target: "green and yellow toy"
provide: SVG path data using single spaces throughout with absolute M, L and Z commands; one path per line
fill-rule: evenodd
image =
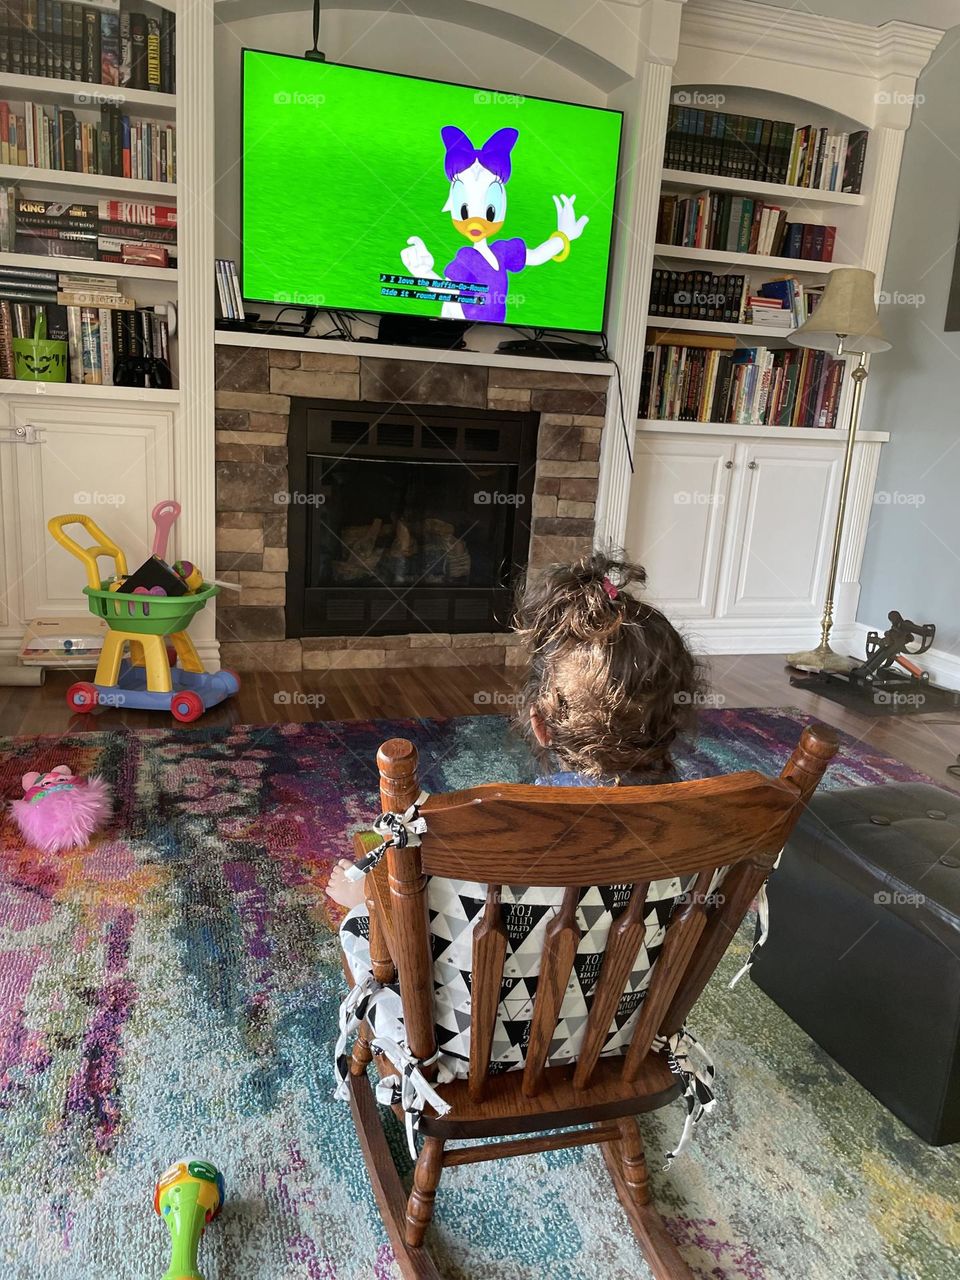
M 219 1213 L 224 1201 L 224 1182 L 222 1174 L 210 1162 L 195 1160 L 177 1162 L 165 1171 L 157 1182 L 154 1195 L 154 1209 L 167 1223 L 172 1243 L 171 1261 L 162 1280 L 204 1280 L 197 1266 L 199 1243 L 207 1224 Z

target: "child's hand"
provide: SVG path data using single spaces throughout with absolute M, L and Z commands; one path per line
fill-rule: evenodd
M 363 878 L 355 881 L 347 878 L 346 871 L 353 866 L 353 861 L 344 858 L 340 860 L 331 875 L 326 890 L 328 896 L 342 907 L 349 910 L 365 902 L 365 886 Z

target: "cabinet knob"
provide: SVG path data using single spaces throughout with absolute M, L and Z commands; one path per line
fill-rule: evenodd
M 749 469 L 754 470 L 758 469 L 758 463 L 756 460 L 752 460 L 747 464 Z
M 734 464 L 733 461 L 728 459 L 724 464 L 725 469 L 729 470 L 733 469 Z

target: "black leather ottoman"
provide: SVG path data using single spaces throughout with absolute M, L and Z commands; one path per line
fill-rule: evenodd
M 769 885 L 770 933 L 752 968 L 753 980 L 832 1057 L 928 1144 L 939 1145 L 960 1141 L 960 796 L 925 784 L 892 784 L 823 793 L 815 796 L 790 839 Z

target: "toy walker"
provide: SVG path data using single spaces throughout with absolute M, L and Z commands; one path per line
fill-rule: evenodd
M 161 1175 L 154 1192 L 154 1209 L 167 1223 L 171 1240 L 171 1260 L 162 1280 L 204 1280 L 198 1268 L 199 1243 L 206 1227 L 220 1212 L 224 1201 L 224 1179 L 218 1169 L 207 1161 L 193 1160 L 176 1162 Z
M 207 709 L 239 691 L 239 678 L 229 670 L 206 673 L 186 629 L 194 615 L 220 591 L 216 585 L 201 583 L 198 590 L 179 596 L 126 592 L 117 588 L 128 575 L 124 552 L 86 515 L 68 514 L 50 518 L 47 526 L 53 538 L 85 564 L 89 585 L 83 589 L 91 612 L 109 626 L 93 682 L 78 682 L 67 691 L 67 703 L 75 712 L 88 713 L 98 705 L 169 711 L 176 720 L 185 723 L 197 720 Z M 94 543 L 83 547 L 64 530 L 72 524 L 81 524 Z M 111 557 L 114 562 L 115 576 L 100 580 L 98 558 Z

